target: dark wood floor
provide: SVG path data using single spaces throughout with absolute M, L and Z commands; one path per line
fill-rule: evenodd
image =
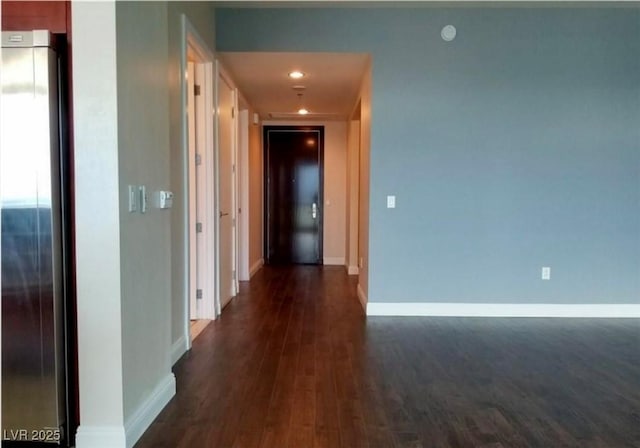
M 180 447 L 270 447 L 283 448 L 330 447 L 582 447 L 640 447 L 640 329 L 638 320 L 432 318 L 365 318 L 355 294 L 355 285 L 340 267 L 263 268 L 224 311 L 221 319 L 208 326 L 176 367 L 177 394 L 135 447 L 139 448 Z

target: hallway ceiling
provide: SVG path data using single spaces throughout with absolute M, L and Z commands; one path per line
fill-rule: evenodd
M 264 120 L 343 120 L 348 118 L 355 104 L 363 76 L 368 65 L 369 55 L 362 53 L 269 53 L 230 52 L 219 54 L 222 64 L 229 73 L 246 99 L 256 110 Z M 304 78 L 297 80 L 290 79 L 287 74 L 294 70 L 299 70 L 307 74 Z M 295 112 L 303 106 L 310 111 L 309 115 L 299 115 Z M 294 86 L 305 86 L 301 100 Z

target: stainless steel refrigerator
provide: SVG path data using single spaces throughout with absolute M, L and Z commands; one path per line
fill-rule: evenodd
M 42 442 L 56 445 L 64 442 L 67 417 L 65 313 L 67 237 L 65 233 L 65 162 L 62 150 L 64 145 L 60 80 L 61 66 L 55 36 L 46 31 L 2 32 L 0 124 L 1 281 L 2 299 L 2 430 L 3 447 L 8 442 Z

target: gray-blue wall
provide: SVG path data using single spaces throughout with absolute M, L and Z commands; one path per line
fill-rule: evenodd
M 640 303 L 640 8 L 618 9 L 498 8 L 338 9 L 217 9 L 217 51 L 333 51 L 370 52 L 373 60 L 369 301 L 383 302 Z M 440 38 L 440 29 L 448 23 L 457 26 L 458 37 L 448 44 Z M 552 266 L 552 281 L 540 280 L 540 267 Z M 386 194 L 397 194 L 397 209 L 386 209 Z

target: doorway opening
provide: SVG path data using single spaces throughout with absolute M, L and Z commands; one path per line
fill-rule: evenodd
M 187 112 L 189 157 L 190 161 L 189 166 L 189 206 L 190 228 L 196 228 L 190 239 L 191 266 L 190 271 L 189 315 L 190 325 L 190 337 L 192 342 L 200 333 L 211 319 L 203 319 L 202 301 L 204 288 L 203 281 L 206 275 L 206 251 L 204 247 L 205 240 L 203 230 L 205 205 L 205 187 L 204 182 L 206 177 L 203 171 L 204 167 L 202 164 L 203 152 L 206 152 L 203 114 L 204 110 L 204 98 L 201 91 L 204 78 L 204 64 L 201 63 L 194 47 L 189 45 L 187 49 Z
M 324 126 L 264 126 L 264 153 L 265 167 L 264 182 L 266 218 L 265 223 L 265 255 L 267 264 L 323 264 L 323 186 Z
M 267 178 L 267 127 L 323 127 L 322 180 L 315 211 L 319 219 L 317 253 L 310 263 L 344 267 L 350 275 L 357 276 L 358 294 L 366 304 L 368 270 L 369 152 L 370 145 L 371 69 L 371 56 L 365 53 L 295 52 L 223 52 L 217 54 L 235 86 L 238 109 L 237 118 L 237 200 L 238 232 L 237 267 L 239 280 L 248 280 L 266 263 L 291 263 L 291 253 L 294 243 L 283 243 L 290 256 L 276 257 L 269 244 L 287 232 L 276 232 L 272 225 L 276 215 L 269 208 L 269 187 L 274 188 Z M 304 76 L 295 80 L 287 76 L 294 69 L 300 69 Z M 247 139 L 249 148 L 247 159 Z
M 362 254 L 359 235 L 360 233 L 360 218 L 362 214 L 360 208 L 361 203 L 364 199 L 360 197 L 360 172 L 362 164 L 361 153 L 361 100 L 359 100 L 352 113 L 348 124 L 347 161 L 347 227 L 346 231 L 347 247 L 347 262 L 346 264 L 349 275 L 358 275 L 360 267 Z
M 185 310 L 184 329 L 185 349 L 189 349 L 192 341 L 210 321 L 216 317 L 216 279 L 213 273 L 217 264 L 215 235 L 217 222 L 214 218 L 216 201 L 215 196 L 216 189 L 214 133 L 214 56 L 184 15 L 182 21 L 183 40 L 182 67 L 183 121 L 184 170 L 185 188 L 184 202 L 185 252 Z

